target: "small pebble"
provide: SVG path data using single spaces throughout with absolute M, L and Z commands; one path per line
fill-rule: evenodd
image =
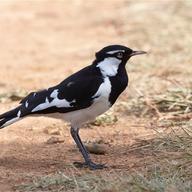
M 85 145 L 88 151 L 93 154 L 101 155 L 106 154 L 107 150 L 106 152 L 106 148 L 105 145 L 101 144 L 94 143 L 90 143 Z
M 64 139 L 60 137 L 50 137 L 46 142 L 47 144 L 51 144 L 62 143 L 64 142 Z

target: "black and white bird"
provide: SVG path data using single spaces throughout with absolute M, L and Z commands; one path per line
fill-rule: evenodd
M 98 116 L 107 111 L 116 101 L 120 94 L 124 91 L 128 84 L 128 77 L 125 66 L 127 62 L 131 57 L 137 55 L 144 54 L 147 52 L 141 51 L 134 51 L 126 46 L 118 45 L 111 45 L 106 47 L 105 47 L 95 54 L 95 59 L 92 64 L 73 74 L 57 85 L 44 90 L 31 93 L 22 100 L 19 106 L 14 109 L 0 115 L 0 128 L 3 128 L 20 120 L 27 116 L 44 115 L 55 116 L 55 113 L 59 113 L 62 118 L 70 123 L 71 127 L 71 134 L 85 161 L 82 165 L 90 168 L 91 169 L 101 169 L 106 165 L 93 163 L 89 154 L 82 142 L 79 135 L 79 129 L 82 125 L 84 123 L 88 121 L 93 120 Z

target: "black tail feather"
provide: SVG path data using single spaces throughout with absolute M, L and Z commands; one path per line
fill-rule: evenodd
M 20 109 L 20 106 L 14 109 L 4 113 L 0 115 L 0 119 L 1 119 L 14 116 Z
M 20 106 L 16 108 L 0 115 L 0 128 L 6 127 L 7 126 L 19 120 L 21 116 Z

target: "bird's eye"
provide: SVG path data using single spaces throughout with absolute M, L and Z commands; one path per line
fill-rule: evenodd
M 123 57 L 123 53 L 122 52 L 118 52 L 117 55 L 118 58 L 122 59 Z

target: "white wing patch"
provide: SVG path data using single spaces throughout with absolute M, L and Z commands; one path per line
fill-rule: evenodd
M 73 100 L 70 102 L 65 99 L 59 99 L 58 96 L 58 92 L 59 90 L 58 89 L 54 90 L 51 94 L 50 97 L 54 99 L 50 102 L 49 101 L 47 97 L 45 101 L 45 102 L 40 104 L 33 109 L 32 112 L 34 112 L 46 109 L 50 107 L 54 107 L 54 106 L 59 108 L 66 107 L 72 107 L 71 104 L 72 103 L 76 102 L 74 101 L 76 100 Z
M 121 62 L 122 61 L 118 59 L 113 57 L 109 57 L 107 58 L 106 58 L 102 61 L 97 64 L 97 67 L 99 67 L 101 72 L 103 75 L 103 76 L 107 77 L 105 76 L 114 76 L 116 75 L 118 71 L 119 65 Z
M 17 114 L 18 119 L 21 115 L 21 111 L 19 110 Z
M 57 89 L 53 91 L 50 96 L 52 98 L 56 98 L 58 94 L 58 89 Z
M 27 109 L 29 104 L 27 100 L 25 103 L 25 106 Z
M 33 112 L 45 109 L 51 106 L 50 105 L 50 104 L 47 97 L 46 98 L 46 99 L 44 103 L 40 104 L 33 109 L 32 112 Z

